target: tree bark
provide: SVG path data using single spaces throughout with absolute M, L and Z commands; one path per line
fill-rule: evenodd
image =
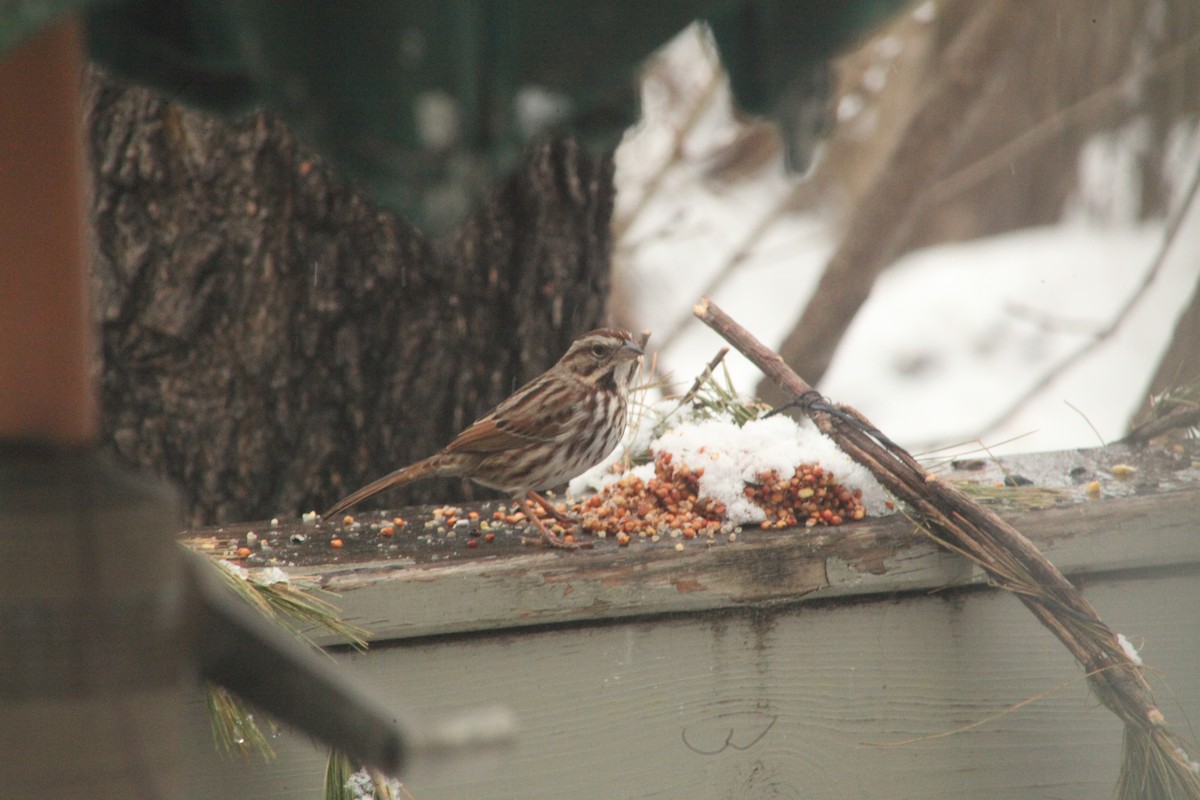
M 1172 338 L 1160 359 L 1157 367 L 1144 393 L 1141 405 L 1130 421 L 1130 430 L 1154 417 L 1150 403 L 1151 398 L 1173 389 L 1177 389 L 1200 380 L 1200 308 L 1200 282 L 1198 282 L 1189 303 L 1177 321 Z M 1182 436 L 1187 432 L 1182 429 L 1177 432 Z
M 265 113 L 227 123 L 94 73 L 88 78 L 88 140 L 94 177 L 94 308 L 101 335 L 99 359 L 103 438 L 125 463 L 152 470 L 182 485 L 191 525 L 267 517 L 323 507 L 360 483 L 433 452 L 518 385 L 550 365 L 576 335 L 603 322 L 608 291 L 613 172 L 611 155 L 591 156 L 570 140 L 547 141 L 531 149 L 526 163 L 455 233 L 436 243 L 388 211 L 378 209 Z M 388 504 L 461 498 L 461 485 L 430 482 L 384 498 Z

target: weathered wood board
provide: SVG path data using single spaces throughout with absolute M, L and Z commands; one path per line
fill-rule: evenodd
M 413 557 L 358 559 L 346 556 L 313 570 L 341 592 L 347 614 L 377 634 L 367 654 L 337 656 L 388 703 L 430 715 L 478 705 L 509 704 L 520 718 L 520 741 L 499 763 L 410 776 L 406 785 L 414 798 L 967 798 L 1090 798 L 1107 796 L 1117 774 L 1121 737 L 1120 722 L 1088 695 L 1079 667 L 1016 599 L 982 585 L 963 560 L 938 552 L 901 517 L 819 532 L 749 533 L 736 543 L 675 550 L 670 544 L 567 554 L 484 548 L 432 564 Z M 1068 491 L 1054 508 L 1004 513 L 1082 585 L 1107 622 L 1140 647 L 1167 720 L 1186 736 L 1200 709 L 1200 473 L 1186 462 L 1160 477 L 1139 466 L 1139 481 L 1105 484 L 1108 499 L 1090 500 Z M 270 765 L 231 763 L 206 754 L 189 780 L 192 797 L 312 798 L 320 788 L 325 753 L 287 733 L 278 739 L 279 758 Z M 1083 454 L 1047 454 L 1030 460 L 1059 474 L 1137 455 L 1111 449 Z M 900 746 L 873 745 L 954 731 L 1043 692 L 1046 697 L 967 731 Z

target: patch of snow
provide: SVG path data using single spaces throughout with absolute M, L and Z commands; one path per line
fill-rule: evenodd
M 671 454 L 674 464 L 685 464 L 692 469 L 704 469 L 698 483 L 701 494 L 718 500 L 726 505 L 728 519 L 737 525 L 765 520 L 764 511 L 744 496 L 743 490 L 759 473 L 773 471 L 789 478 L 798 466 L 804 463 L 822 466 L 847 488 L 863 490 L 863 502 L 870 514 L 883 514 L 885 497 L 883 491 L 868 472 L 853 462 L 830 440 L 809 424 L 801 425 L 783 415 L 767 419 L 751 420 L 741 427 L 726 420 L 708 420 L 683 424 L 668 431 L 654 443 L 654 450 Z
M 661 276 L 651 292 L 636 304 L 636 317 L 661 332 L 672 328 L 676 319 L 685 322 L 678 336 L 659 356 L 660 371 L 672 372 L 684 389 L 705 364 L 727 342 L 693 318 L 691 310 L 702 292 L 708 292 L 712 299 L 735 318 L 751 325 L 757 336 L 776 346 L 787 334 L 805 306 L 834 247 L 831 230 L 815 217 L 797 217 L 772 229 L 752 255 L 713 291 L 712 282 L 730 258 L 729 238 L 715 225 L 700 241 L 679 243 L 676 249 L 666 243 L 639 256 L 639 274 Z M 749 361 L 734 351 L 724 360 L 737 388 L 748 395 L 762 376 Z M 759 199 L 753 206 L 763 214 L 768 212 Z M 663 346 L 662 340 L 650 339 L 650 347 Z M 745 216 L 744 206 L 741 214 L 727 213 L 731 217 Z
M 1191 758 L 1189 754 L 1178 745 L 1175 743 L 1174 747 L 1177 755 L 1186 766 L 1194 773 L 1200 774 L 1200 761 Z
M 653 438 L 654 423 L 674 407 L 676 401 L 663 401 L 643 417 L 645 424 L 629 427 L 624 444 L 609 459 L 571 482 L 568 493 L 574 497 L 590 493 L 622 477 L 612 472 L 611 465 L 622 458 L 625 452 L 670 453 L 674 465 L 687 465 L 692 471 L 703 469 L 699 482 L 700 493 L 726 504 L 728 520 L 737 525 L 759 522 L 765 518 L 762 509 L 745 497 L 743 490 L 759 473 L 777 471 L 781 476 L 790 477 L 801 464 L 820 465 L 841 484 L 852 490 L 861 488 L 863 505 L 870 515 L 886 514 L 887 495 L 867 470 L 854 463 L 830 440 L 809 423 L 800 424 L 784 416 L 749 421 L 740 427 L 726 419 L 692 419 L 687 408 L 671 416 L 669 429 L 657 438 Z M 647 462 L 627 472 L 647 482 L 655 475 L 655 464 Z
M 261 585 L 267 586 L 277 584 L 290 584 L 290 577 L 285 571 L 276 566 L 272 566 L 255 571 L 252 575 L 252 580 Z
M 1127 638 L 1123 634 L 1117 633 L 1117 640 L 1125 654 L 1133 663 L 1139 666 L 1143 666 L 1143 661 L 1137 650 Z
M 627 159 L 651 172 L 666 156 L 678 147 L 695 157 L 728 140 L 729 130 L 737 124 L 729 81 L 721 65 L 715 39 L 707 25 L 693 23 L 651 56 L 646 63 L 641 82 L 641 121 L 627 132 L 618 151 L 626 151 Z M 687 127 L 684 141 L 678 141 L 674 133 Z M 707 97 L 708 101 L 697 111 L 698 102 Z M 651 153 L 641 152 L 647 145 L 653 149 Z
M 1113 322 L 1113 316 L 1139 286 L 1162 240 L 1161 225 L 1102 229 L 1070 225 L 1025 230 L 972 242 L 939 246 L 908 254 L 882 275 L 843 340 L 819 389 L 834 399 L 857 407 L 894 440 L 917 449 L 985 438 L 990 445 L 1020 436 L 996 452 L 1024 452 L 1099 445 L 1092 426 L 1106 439 L 1118 438 L 1139 403 L 1160 353 L 1196 284 L 1200 238 L 1181 235 L 1153 285 L 1114 335 L 1071 368 L 1057 371 L 1050 382 L 1013 411 L 1013 407 L 1055 365 Z M 818 229 L 805 241 L 795 243 L 792 258 L 743 269 L 712 298 L 771 347 L 778 347 L 804 306 L 833 246 L 828 232 Z M 725 342 L 699 322 L 687 326 L 674 344 L 659 356 L 660 368 L 673 372 L 684 386 Z M 637 304 L 641 320 L 672 319 L 688 314 L 701 290 L 681 272 L 656 287 L 653 301 L 661 310 L 647 315 L 647 305 Z M 762 377 L 755 366 L 733 352 L 725 360 L 736 388 L 750 395 Z M 1200 230 L 1200 208 L 1185 226 Z M 667 263 L 671 250 L 664 245 L 662 259 Z
M 762 295 L 770 295 L 772 312 L 764 321 L 783 336 L 814 287 L 832 247 L 829 228 L 814 216 L 795 216 L 785 225 L 774 225 L 735 270 L 725 271 L 730 261 L 736 258 L 749 231 L 756 229 L 793 188 L 780 176 L 777 180 L 760 182 L 755 186 L 736 186 L 719 193 L 703 186 L 666 182 L 654 210 L 647 209 L 627 234 L 631 240 L 638 241 L 635 263 L 621 259 L 622 283 L 628 290 L 630 315 L 655 331 L 650 348 L 664 347 L 664 339 L 674 327 L 681 326 L 677 341 L 664 353 L 666 370 L 676 370 L 685 387 L 724 342 L 693 319 L 691 309 L 702 291 L 707 291 L 732 314 L 749 313 L 761 319 Z M 697 361 L 677 361 L 672 357 L 676 347 L 698 335 L 707 353 Z M 743 360 L 742 373 L 754 370 Z
M 1071 368 L 1059 370 L 1056 365 L 1110 324 L 1121 306 L 1138 288 L 1161 241 L 1161 227 L 1152 225 L 1137 228 L 1101 229 L 1071 226 L 1026 230 L 969 243 L 939 246 L 908 255 L 881 276 L 868 300 L 854 320 L 820 388 L 830 396 L 855 406 L 891 437 L 909 445 L 935 446 L 987 436 L 991 442 L 1022 436 L 1006 452 L 1099 445 L 1092 425 L 1107 439 L 1118 437 L 1138 403 L 1157 361 L 1148 354 L 1159 352 L 1195 286 L 1197 246 L 1169 261 L 1152 287 L 1115 335 Z M 1012 414 L 1013 405 L 1047 373 L 1054 375 L 1050 383 Z M 1087 420 L 1064 404 L 1066 400 L 1081 410 Z M 1006 415 L 1011 418 L 999 426 L 991 424 Z
M 878 93 L 884 89 L 886 85 L 890 69 L 887 65 L 877 64 L 866 70 L 863 75 L 861 81 L 863 87 L 868 91 L 872 93 Z
M 844 95 L 839 101 L 836 108 L 836 118 L 838 122 L 846 122 L 851 120 L 860 113 L 864 105 L 863 97 L 855 92 L 851 92 Z
M 238 578 L 246 581 L 249 577 L 249 572 L 243 567 L 230 561 L 222 559 L 216 559 L 215 563 Z
M 1200 162 L 1200 121 L 1195 117 L 1186 120 L 1182 120 L 1173 125 L 1167 137 L 1161 173 L 1164 180 L 1170 188 L 1169 211 L 1174 212 L 1179 206 Z
M 377 797 L 375 781 L 371 774 L 364 767 L 355 772 L 346 780 L 345 787 L 350 792 L 350 796 L 356 800 L 375 800 Z M 389 797 L 401 797 L 401 783 L 394 779 L 385 779 Z
M 1079 183 L 1076 193 L 1068 202 L 1064 217 L 1067 222 L 1089 222 L 1099 225 L 1135 225 L 1140 218 L 1143 200 L 1139 163 L 1143 159 L 1151 140 L 1150 122 L 1145 118 L 1140 117 L 1117 129 L 1094 134 L 1084 145 L 1079 156 Z
M 899 38 L 893 35 L 888 35 L 881 38 L 874 43 L 874 49 L 876 54 L 881 58 L 887 60 L 894 60 L 902 51 L 902 44 Z
M 937 11 L 936 3 L 932 0 L 926 0 L 912 11 L 912 18 L 919 23 L 926 24 L 933 21 L 936 17 Z

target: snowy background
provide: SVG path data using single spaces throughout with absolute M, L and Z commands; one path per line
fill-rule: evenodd
M 1146 147 L 1145 125 L 1135 120 L 1119 129 L 1094 131 L 1078 156 L 1076 187 L 1058 224 L 911 252 L 885 271 L 838 348 L 831 368 L 818 387 L 832 399 L 857 407 L 895 440 L 917 452 L 979 440 L 997 453 L 1095 446 L 1123 435 L 1200 276 L 1200 210 L 1192 206 L 1157 269 L 1155 262 L 1164 246 L 1165 219 L 1139 220 L 1140 188 L 1136 166 Z M 643 82 L 644 124 L 629 133 L 617 153 L 618 208 L 616 212 L 618 316 L 633 329 L 651 328 L 650 356 L 684 390 L 724 342 L 691 316 L 692 305 L 705 293 L 770 346 L 778 347 L 801 313 L 841 235 L 835 202 L 812 201 L 799 211 L 778 211 L 805 181 L 786 172 L 780 158 L 769 159 L 751 179 L 729 182 L 711 180 L 711 161 L 741 130 L 710 44 L 693 29 L 665 48 Z M 1183 207 L 1187 186 L 1200 169 L 1200 140 L 1194 118 L 1175 125 L 1161 169 L 1175 210 Z M 869 124 L 863 99 L 857 94 L 834 98 L 838 127 Z M 753 366 L 733 352 L 726 361 L 739 390 L 751 394 L 761 377 Z M 887 92 L 887 60 L 866 72 L 859 92 Z M 931 2 L 912 12 L 918 24 L 931 21 Z M 679 96 L 708 96 L 699 113 Z M 875 47 L 882 59 L 895 58 L 901 46 Z

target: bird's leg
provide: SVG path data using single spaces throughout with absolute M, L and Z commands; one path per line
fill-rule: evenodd
M 590 548 L 594 545 L 590 542 L 584 543 L 568 542 L 552 532 L 535 512 L 532 504 L 536 503 L 561 522 L 565 516 L 553 508 L 546 499 L 531 490 L 521 501 L 529 519 L 541 534 L 541 541 L 550 547 L 561 549 L 577 549 Z M 568 516 L 564 521 L 571 522 Z
M 564 525 L 573 525 L 579 521 L 570 515 L 560 511 L 548 500 L 538 492 L 534 491 L 530 491 L 527 496 L 541 507 L 547 514 L 560 523 Z

